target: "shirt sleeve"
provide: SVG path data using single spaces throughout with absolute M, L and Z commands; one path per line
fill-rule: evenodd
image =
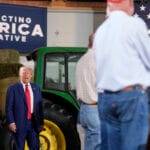
M 8 124 L 13 123 L 15 122 L 13 112 L 14 106 L 13 108 L 14 100 L 14 91 L 12 86 L 10 86 L 7 91 L 6 98 L 6 107 L 5 105 L 6 109 L 5 107 L 6 115 L 6 119 Z
M 145 23 L 141 19 L 137 19 L 137 25 L 136 23 L 134 27 L 135 31 L 135 36 L 132 37 L 134 37 L 133 42 L 134 40 L 135 51 L 136 49 L 138 53 L 141 60 L 147 69 L 150 70 L 150 36 L 148 34 L 148 30 Z

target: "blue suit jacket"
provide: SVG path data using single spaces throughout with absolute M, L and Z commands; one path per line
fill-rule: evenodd
M 5 107 L 6 113 L 6 119 L 8 124 L 15 122 L 17 127 L 17 132 L 21 132 L 25 129 L 27 121 L 27 107 L 26 102 L 25 95 L 23 87 L 23 85 L 19 82 L 15 84 L 10 86 L 7 91 L 6 98 L 6 109 Z M 32 119 L 34 127 L 37 132 L 39 131 L 41 125 L 43 125 L 43 118 L 42 103 L 42 99 L 40 89 L 36 84 L 31 83 L 31 85 L 33 92 L 33 115 Z

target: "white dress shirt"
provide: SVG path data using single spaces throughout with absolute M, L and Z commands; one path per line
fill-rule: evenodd
M 95 51 L 96 65 L 96 70 L 97 88 L 98 92 L 102 92 L 104 90 L 117 91 L 121 89 L 130 85 L 140 84 L 146 87 L 150 85 L 150 38 L 148 35 L 148 31 L 144 22 L 140 18 L 136 18 L 132 16 L 127 15 L 124 11 L 113 11 L 105 21 L 98 29 L 95 35 L 94 43 L 93 47 Z
M 28 88 L 30 93 L 31 99 L 31 106 L 30 104 L 31 108 L 31 113 L 33 113 L 33 93 L 32 88 L 30 83 L 28 83 Z M 21 82 L 23 86 L 24 91 L 25 91 L 25 87 L 26 83 L 25 85 L 23 82 Z
M 83 55 L 78 62 L 76 68 L 76 85 L 77 99 L 79 99 L 86 103 L 90 104 L 96 102 L 97 102 L 98 97 L 97 99 L 96 84 L 96 69 L 94 57 L 94 51 L 91 49 L 89 49 L 86 54 Z

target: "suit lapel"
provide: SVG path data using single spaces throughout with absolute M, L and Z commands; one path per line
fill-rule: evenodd
M 36 90 L 35 86 L 31 83 L 30 82 L 33 93 L 33 113 L 35 110 L 35 102 L 36 98 L 35 100 L 36 93 L 35 95 Z
M 23 100 L 26 106 L 26 104 L 25 93 L 23 88 L 23 84 L 22 86 L 21 82 L 19 82 L 17 87 L 19 92 L 22 97 Z
M 18 89 L 19 93 L 20 93 L 25 96 L 23 86 L 19 81 L 17 88 L 18 86 Z

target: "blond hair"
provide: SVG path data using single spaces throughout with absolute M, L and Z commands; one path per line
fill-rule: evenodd
M 27 70 L 28 71 L 32 74 L 33 71 L 32 68 L 26 66 L 22 66 L 21 68 L 20 66 L 19 72 L 19 76 L 23 70 Z

